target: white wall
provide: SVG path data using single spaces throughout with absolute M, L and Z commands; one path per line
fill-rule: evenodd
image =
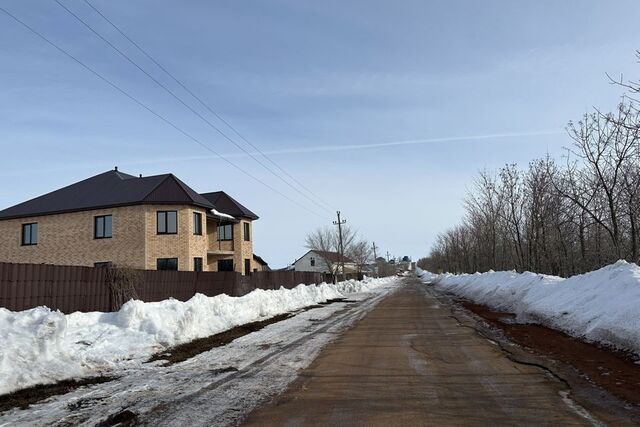
M 295 271 L 321 272 L 322 273 L 330 273 L 330 269 L 327 265 L 322 258 L 313 252 L 309 252 L 295 262 L 294 267 Z M 311 266 L 311 258 L 315 258 L 315 266 Z

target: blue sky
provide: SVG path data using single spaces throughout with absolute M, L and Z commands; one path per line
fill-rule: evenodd
M 462 200 L 477 171 L 513 162 L 523 165 L 547 152 L 558 158 L 569 141 L 563 127 L 594 106 L 611 110 L 622 92 L 608 83 L 605 72 L 637 77 L 640 70 L 633 52 L 640 47 L 640 4 L 636 1 L 433 1 L 184 1 L 90 1 L 270 157 L 334 207 L 365 237 L 393 255 L 425 256 L 437 233 L 457 222 L 462 214 Z M 6 185 L 0 190 L 0 206 L 6 207 L 112 168 L 143 175 L 172 172 L 199 191 L 225 190 L 262 217 L 255 226 L 255 251 L 278 268 L 304 253 L 304 236 L 319 225 L 330 224 L 330 214 L 313 215 L 230 167 L 80 67 L 0 12 L 0 169 Z M 166 117 L 271 186 L 318 211 L 197 118 L 52 1 L 8 0 L 1 5 Z M 185 100 L 187 96 L 82 1 L 60 0 Z M 208 114 L 194 102 L 194 109 Z

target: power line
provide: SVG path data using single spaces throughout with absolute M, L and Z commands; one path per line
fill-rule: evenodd
M 233 167 L 264 186 L 278 194 L 284 198 L 313 214 L 321 218 L 326 218 L 305 206 L 290 198 L 285 194 L 256 177 L 222 155 L 195 137 L 188 133 L 171 121 L 160 114 L 95 70 L 55 43 L 1 6 L 0 10 L 8 16 L 57 50 L 77 63 L 85 69 L 103 81 L 126 97 L 158 118 L 189 139 L 215 155 Z
M 233 131 L 237 136 L 254 149 L 279 170 L 319 201 L 329 208 L 334 209 L 329 204 L 280 166 L 255 145 L 241 134 L 237 129 L 217 112 L 207 103 L 198 96 L 181 81 L 169 71 L 141 46 L 129 36 L 118 26 L 88 0 L 83 1 L 99 15 L 161 70 L 172 79 L 211 113 Z
M 185 107 L 218 133 L 250 157 L 265 169 L 288 186 L 310 201 L 310 202 L 327 211 L 331 211 L 328 208 L 322 205 L 315 200 L 304 193 L 290 183 L 254 155 L 239 144 L 214 124 L 187 103 L 174 92 L 144 69 L 124 52 L 103 36 L 84 20 L 79 16 L 67 7 L 59 0 L 54 0 L 57 4 L 94 34 L 155 83 L 168 93 Z

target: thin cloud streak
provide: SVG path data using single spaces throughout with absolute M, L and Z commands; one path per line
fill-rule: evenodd
M 354 150 L 407 145 L 415 145 L 442 142 L 452 142 L 463 141 L 482 140 L 515 137 L 537 136 L 562 134 L 562 131 L 538 131 L 536 132 L 504 133 L 500 134 L 492 134 L 471 136 L 451 137 L 434 138 L 377 143 L 359 144 L 344 145 L 336 146 L 336 145 L 294 148 L 275 150 L 268 152 L 270 154 L 302 153 L 310 152 Z
M 323 152 L 344 151 L 371 149 L 390 147 L 427 144 L 445 142 L 461 142 L 524 137 L 558 135 L 565 131 L 553 130 L 535 131 L 490 134 L 467 136 L 444 137 L 374 143 L 337 145 L 324 145 L 286 148 L 261 151 L 268 155 L 278 155 Z M 221 158 L 215 155 L 171 157 L 118 162 L 118 166 L 127 166 L 148 165 L 214 159 Z M 99 169 L 110 168 L 114 166 L 103 163 L 89 164 L 85 163 L 74 169 Z M 240 158 L 249 157 L 247 153 L 236 152 L 223 154 L 227 158 Z M 7 171 L 9 175 L 18 176 L 29 175 L 37 171 L 26 171 L 22 169 L 13 173 Z M 62 168 L 40 169 L 36 172 L 57 172 L 63 170 L 69 170 L 69 166 Z M 250 152 L 254 155 L 258 155 L 258 152 Z

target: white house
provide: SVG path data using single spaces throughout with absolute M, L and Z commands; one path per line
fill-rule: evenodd
M 294 262 L 293 267 L 294 271 L 317 272 L 331 274 L 332 272 L 337 270 L 338 274 L 343 274 L 339 269 L 338 265 L 340 262 L 340 254 L 336 252 L 330 252 L 311 250 L 305 254 Z M 353 260 L 345 256 L 343 260 L 344 264 L 344 273 L 349 274 L 356 273 L 357 269 Z

